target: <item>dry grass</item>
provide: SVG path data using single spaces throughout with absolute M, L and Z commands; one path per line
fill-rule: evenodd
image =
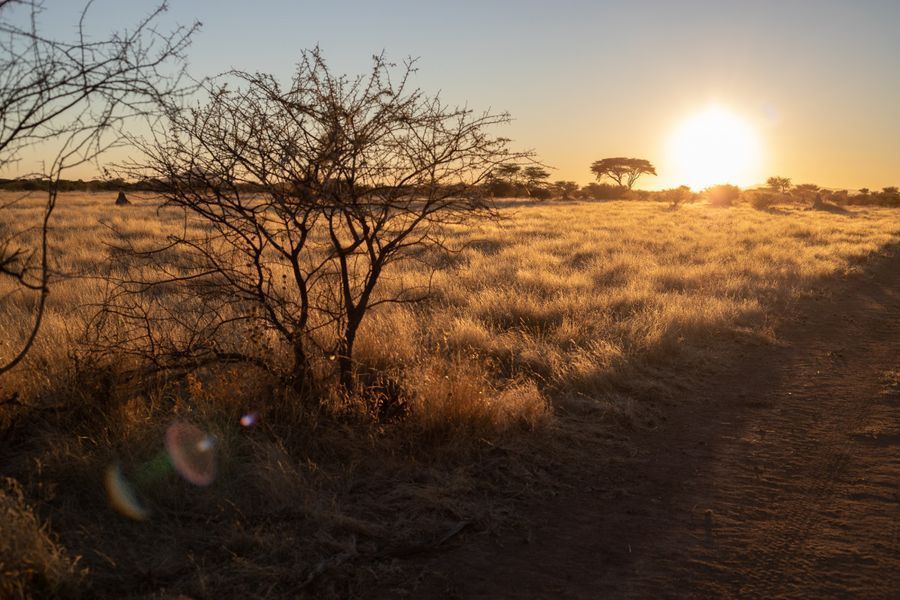
M 616 432 L 653 425 L 666 401 L 680 401 L 697 380 L 729 359 L 737 343 L 775 342 L 777 323 L 798 299 L 824 293 L 833 277 L 851 276 L 863 260 L 900 239 L 896 210 L 869 208 L 843 214 L 795 209 L 764 212 L 741 206 L 724 210 L 693 204 L 674 211 L 646 202 L 506 203 L 504 221 L 448 232 L 456 242 L 466 245 L 433 280 L 433 300 L 424 305 L 396 307 L 370 315 L 357 342 L 357 358 L 364 375 L 400 388 L 407 417 L 386 422 L 375 419 L 370 399 L 333 397 L 330 410 L 302 408 L 267 375 L 244 369 L 213 369 L 186 380 L 161 380 L 139 386 L 117 384 L 115 364 L 86 375 L 76 356 L 89 305 L 100 298 L 108 254 L 103 242 L 122 236 L 147 244 L 179 223 L 176 214 L 158 213 L 148 198 L 122 210 L 112 206 L 113 196 L 72 195 L 61 199 L 52 239 L 58 271 L 70 275 L 54 284 L 48 321 L 28 362 L 0 383 L 0 399 L 17 390 L 30 411 L 0 411 L 4 424 L 18 423 L 2 467 L 21 481 L 31 503 L 51 517 L 63 543 L 90 567 L 93 590 L 101 595 L 165 591 L 204 596 L 223 590 L 252 596 L 296 591 L 319 566 L 324 572 L 308 588 L 323 597 L 352 595 L 372 580 L 399 582 L 404 574 L 396 558 L 420 550 L 464 522 L 484 526 L 502 522 L 512 499 L 552 485 L 554 464 L 576 458 L 579 444 L 599 444 Z M 215 486 L 201 490 L 171 476 L 140 489 L 154 513 L 149 523 L 130 523 L 107 507 L 101 483 L 104 466 L 116 462 L 133 475 L 159 451 L 162 432 L 176 418 L 201 424 L 219 439 L 220 474 Z M 32 298 L 4 294 L 0 311 L 0 329 L 11 333 L 0 352 L 7 355 L 26 329 Z M 38 216 L 39 196 L 16 207 L 13 223 L 26 223 Z M 246 410 L 260 410 L 263 425 L 243 430 L 236 421 Z M 412 263 L 396 276 L 419 281 L 426 275 Z
M 58 542 L 50 532 L 47 524 L 41 524 L 25 500 L 20 486 L 14 479 L 6 478 L 0 481 L 0 595 L 4 598 L 25 598 L 37 595 L 44 597 L 71 596 L 77 595 L 80 584 L 87 574 Z

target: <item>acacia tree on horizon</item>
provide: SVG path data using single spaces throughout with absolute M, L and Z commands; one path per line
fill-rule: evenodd
M 547 189 L 547 180 L 550 175 L 549 171 L 539 166 L 528 166 L 522 169 L 522 177 L 526 192 L 530 198 L 543 190 Z
M 772 176 L 767 179 L 767 186 L 774 191 L 779 192 L 782 194 L 787 194 L 790 190 L 792 186 L 792 183 L 790 178 L 778 176 Z
M 625 187 L 631 190 L 638 179 L 643 175 L 657 175 L 655 168 L 647 159 L 619 157 L 613 157 L 595 161 L 590 168 L 597 178 L 598 182 L 602 182 L 603 178 L 607 177 L 621 187 Z

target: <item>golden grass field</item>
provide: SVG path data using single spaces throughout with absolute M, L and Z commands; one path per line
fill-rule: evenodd
M 747 343 L 777 343 L 775 327 L 797 300 L 822 293 L 828 280 L 849 275 L 867 258 L 900 241 L 900 219 L 892 208 L 857 208 L 834 212 L 787 207 L 760 212 L 745 205 L 722 209 L 695 202 L 674 211 L 657 202 L 500 201 L 503 220 L 449 231 L 452 241 L 464 246 L 434 278 L 430 302 L 392 307 L 368 316 L 356 350 L 360 364 L 389 374 L 401 386 L 410 410 L 404 420 L 379 424 L 350 402 L 314 411 L 294 406 L 284 391 L 263 374 L 231 367 L 143 387 L 116 383 L 116 363 L 88 376 L 79 362 L 79 341 L 93 304 L 100 300 L 109 256 L 104 241 L 162 239 L 180 220 L 176 213 L 158 212 L 151 198 L 132 198 L 135 205 L 117 209 L 112 195 L 73 194 L 61 196 L 51 236 L 57 278 L 51 290 L 48 319 L 28 360 L 0 382 L 0 400 L 17 391 L 23 405 L 0 407 L 0 421 L 18 432 L 3 457 L 3 473 L 18 479 L 25 495 L 17 497 L 12 483 L 0 498 L 4 511 L 20 516 L 1 525 L 19 532 L 0 547 L 0 564 L 17 555 L 32 566 L 14 566 L 21 586 L 87 586 L 101 596 L 139 589 L 206 595 L 222 589 L 253 594 L 297 588 L 326 560 L 330 576 L 318 594 L 338 597 L 373 577 L 383 582 L 403 570 L 390 559 L 469 522 L 488 527 L 508 519 L 516 498 L 553 487 L 553 463 L 580 458 L 578 447 L 623 452 L 603 443 L 632 428 L 652 428 L 671 402 L 689 402 L 691 388 Z M 108 507 L 101 482 L 105 467 L 119 461 L 128 472 L 153 456 L 166 425 L 174 419 L 189 419 L 215 433 L 221 444 L 219 481 L 200 491 L 172 477 L 144 490 L 155 515 L 145 523 L 131 523 Z M 27 331 L 33 299 L 3 289 L 0 310 L 4 357 Z M 37 218 L 42 198 L 36 195 L 10 210 L 17 228 Z M 254 430 L 241 429 L 236 420 L 247 410 L 260 410 L 263 424 Z M 411 262 L 399 276 L 407 281 L 428 276 Z M 52 536 L 38 524 L 50 520 Z M 171 552 L 153 552 L 161 543 Z

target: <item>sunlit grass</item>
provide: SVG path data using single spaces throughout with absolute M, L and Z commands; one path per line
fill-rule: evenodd
M 702 362 L 712 343 L 736 336 L 768 336 L 779 305 L 820 289 L 827 278 L 848 273 L 860 259 L 897 240 L 900 230 L 893 209 L 859 209 L 848 215 L 796 209 L 775 215 L 742 207 L 725 210 L 694 204 L 677 211 L 666 211 L 660 204 L 635 202 L 509 204 L 502 209 L 503 221 L 450 231 L 451 243 L 466 247 L 432 280 L 432 301 L 373 313 L 364 324 L 356 356 L 362 365 L 393 372 L 424 414 L 434 388 L 425 377 L 411 376 L 444 360 L 448 365 L 471 361 L 494 392 L 531 380 L 553 402 L 580 395 L 596 399 L 608 392 L 638 394 L 667 387 L 662 371 Z M 55 269 L 66 276 L 55 282 L 50 299 L 50 315 L 27 364 L 7 383 L 32 395 L 48 394 L 67 372 L 91 304 L 100 300 L 110 244 L 161 242 L 168 231 L 183 225 L 177 213 L 161 211 L 148 199 L 134 198 L 136 205 L 120 208 L 112 206 L 112 195 L 72 195 L 62 198 L 51 237 Z M 16 294 L 4 297 L 0 323 L 9 334 L 3 352 L 7 355 L 27 329 L 33 298 Z M 41 197 L 37 195 L 17 207 L 19 223 L 37 218 Z M 405 281 L 424 282 L 427 275 L 417 263 L 409 263 L 401 274 Z
M 355 348 L 361 380 L 398 389 L 407 417 L 384 423 L 374 418 L 365 398 L 329 397 L 324 410 L 302 408 L 271 376 L 234 366 L 177 379 L 148 380 L 139 385 L 116 385 L 117 364 L 82 364 L 80 338 L 93 305 L 101 299 L 111 243 L 154 244 L 183 223 L 177 213 L 161 211 L 147 198 L 133 197 L 134 205 L 116 209 L 111 195 L 64 195 L 51 232 L 55 276 L 46 323 L 27 362 L 0 382 L 0 399 L 18 391 L 21 403 L 37 407 L 33 421 L 10 405 L 0 412 L 3 424 L 16 417 L 28 427 L 28 447 L 3 457 L 5 472 L 30 483 L 25 496 L 37 503 L 53 500 L 53 525 L 66 543 L 67 552 L 28 515 L 15 533 L 33 546 L 46 578 L 80 583 L 82 575 L 69 555 L 84 555 L 100 594 L 135 584 L 152 564 L 168 589 L 196 596 L 222 588 L 249 595 L 271 593 L 269 580 L 286 585 L 336 553 L 369 552 L 438 537 L 460 522 L 501 520 L 507 499 L 550 484 L 547 473 L 572 454 L 575 441 L 612 439 L 619 432 L 651 426 L 667 402 L 687 402 L 698 379 L 728 361 L 740 344 L 777 342 L 779 322 L 804 299 L 833 291 L 835 279 L 852 276 L 866 260 L 900 241 L 900 222 L 894 209 L 854 209 L 847 215 L 799 209 L 764 212 L 741 206 L 723 210 L 696 203 L 674 211 L 652 202 L 504 202 L 501 221 L 447 231 L 452 244 L 461 248 L 432 279 L 432 299 L 416 305 L 391 306 L 368 315 Z M 111 511 L 100 480 L 107 465 L 121 461 L 126 472 L 157 454 L 165 427 L 176 419 L 201 424 L 219 440 L 220 482 L 201 490 L 171 478 L 142 493 L 161 516 L 138 526 Z M 0 330 L 7 332 L 0 354 L 9 356 L 28 329 L 34 297 L 10 292 L 8 281 L 0 292 Z M 16 228 L 35 222 L 40 213 L 40 195 L 14 208 Z M 425 283 L 428 273 L 412 261 L 393 274 L 405 282 Z M 261 411 L 263 428 L 244 431 L 237 420 L 249 409 Z M 219 565 L 179 572 L 170 563 L 191 556 Z M 16 500 L 16 514 L 30 515 L 25 498 Z M 398 577 L 387 565 L 374 578 Z M 211 560 L 224 547 L 230 561 Z M 367 578 L 363 569 L 344 576 Z M 34 586 L 20 576 L 14 585 Z

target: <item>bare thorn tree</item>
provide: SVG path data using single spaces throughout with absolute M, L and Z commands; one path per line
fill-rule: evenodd
M 145 145 L 147 160 L 136 173 L 160 181 L 167 204 L 183 209 L 195 235 L 183 233 L 170 238 L 171 261 L 179 266 L 161 276 L 121 280 L 106 310 L 121 313 L 123 306 L 151 289 L 181 281 L 182 301 L 207 302 L 203 309 L 214 314 L 200 344 L 187 345 L 198 337 L 185 331 L 183 347 L 167 349 L 191 365 L 217 357 L 241 357 L 237 341 L 269 334 L 291 350 L 290 376 L 298 388 L 307 385 L 313 355 L 334 360 L 341 384 L 353 384 L 353 345 L 366 313 L 382 303 L 416 301 L 426 296 L 428 287 L 378 289 L 392 264 L 443 250 L 445 227 L 496 215 L 481 189 L 491 170 L 524 157 L 507 149 L 508 140 L 492 136 L 491 129 L 510 120 L 507 114 L 476 114 L 471 109 L 450 107 L 408 85 L 414 62 L 397 67 L 376 56 L 369 74 L 355 78 L 333 75 L 317 49 L 304 53 L 290 84 L 284 88 L 272 75 L 233 72 L 239 87 L 214 87 L 206 104 L 172 115 L 167 129 Z M 131 311 L 135 324 L 146 317 Z M 150 255 L 131 253 L 133 261 Z
M 65 170 L 92 161 L 123 140 L 123 125 L 134 117 L 158 114 L 161 106 L 185 94 L 183 53 L 199 23 L 163 34 L 155 27 L 168 6 L 161 4 L 129 30 L 119 32 L 102 41 L 91 41 L 86 31 L 91 2 L 86 3 L 80 15 L 74 39 L 67 41 L 48 38 L 41 33 L 39 24 L 43 6 L 38 0 L 0 0 L 0 169 L 6 169 L 22 157 L 23 151 L 44 152 L 43 171 L 31 175 L 41 177 L 47 184 L 47 198 L 40 223 L 37 247 L 20 244 L 24 231 L 15 231 L 5 217 L 12 203 L 0 204 L 0 275 L 12 280 L 23 290 L 38 293 L 33 323 L 23 344 L 9 357 L 0 357 L 0 375 L 12 369 L 24 359 L 36 339 L 44 315 L 51 277 L 48 247 L 51 217 L 56 205 L 59 179 Z

